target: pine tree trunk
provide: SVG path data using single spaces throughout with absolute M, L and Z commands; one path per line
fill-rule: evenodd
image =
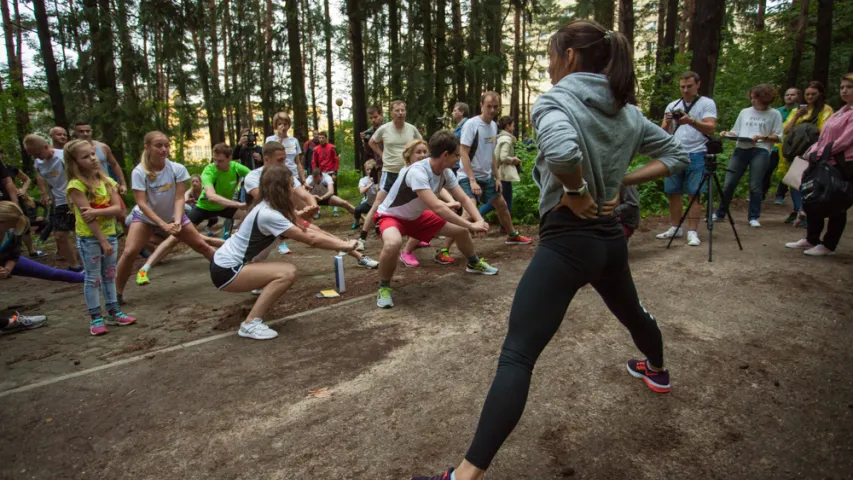
M 614 0 L 598 0 L 594 2 L 593 12 L 594 20 L 601 24 L 605 28 L 612 31 L 614 24 Z
M 442 115 L 445 110 L 447 67 L 448 63 L 446 57 L 446 32 L 447 28 L 446 21 L 446 0 L 436 0 L 435 49 L 435 85 L 434 89 L 435 103 L 436 108 L 434 117 Z M 432 127 L 428 130 L 430 134 L 439 127 L 434 118 L 428 118 L 428 124 Z
M 50 30 L 44 0 L 33 0 L 33 9 L 35 17 L 40 47 L 40 52 L 44 66 L 47 82 L 49 96 L 54 117 L 54 124 L 68 129 L 68 120 L 66 114 L 60 80 L 54 55 Z
M 415 118 L 426 119 L 434 118 L 437 114 L 435 93 L 433 88 L 435 81 L 435 71 L 434 64 L 435 60 L 434 39 L 434 34 L 432 30 L 432 23 L 431 0 L 421 0 L 419 16 L 423 27 L 423 83 L 426 88 L 423 88 L 419 103 L 420 115 L 415 116 Z M 430 129 L 434 129 L 435 122 L 428 122 Z
M 693 13 L 694 0 L 683 0 L 683 5 L 681 15 L 681 22 L 679 32 L 678 49 L 680 54 L 687 52 L 689 39 L 688 38 L 690 27 L 690 23 Z M 763 2 L 767 0 L 759 0 Z
M 65 30 L 65 26 L 62 20 L 62 17 L 59 11 L 58 0 L 54 0 L 54 14 L 57 19 L 57 23 L 58 35 L 61 47 L 62 54 L 63 70 L 66 71 L 68 70 L 66 50 L 69 46 L 66 42 Z
M 402 99 L 402 72 L 400 46 L 400 18 L 399 5 L 397 0 L 388 0 L 390 46 L 389 59 L 391 73 L 390 86 L 392 99 Z
M 664 110 L 668 101 L 664 94 L 665 90 L 664 85 L 665 63 L 666 45 L 665 35 L 668 23 L 667 18 L 668 0 L 665 2 L 661 0 L 658 5 L 657 41 L 655 63 L 655 81 L 653 93 L 649 111 L 649 117 L 653 119 L 661 119 L 664 115 Z
M 16 129 L 20 150 L 22 168 L 28 175 L 33 176 L 33 164 L 23 145 L 23 139 L 30 131 L 30 121 L 23 81 L 23 75 L 21 66 L 15 53 L 14 34 L 8 3 L 9 0 L 0 0 L 0 7 L 2 11 L 4 34 L 9 76 L 10 91 L 16 116 Z M 7 155 L 12 156 L 11 152 Z
M 111 16 L 110 0 L 97 0 L 97 5 L 93 7 L 97 10 L 93 14 L 99 23 L 98 38 L 96 42 L 98 48 L 93 48 L 95 53 L 96 83 L 98 91 L 98 96 L 101 112 L 107 112 L 99 120 L 103 142 L 110 146 L 116 159 L 124 159 L 124 154 L 121 139 L 118 134 L 117 126 L 120 124 L 115 115 L 118 109 L 118 95 L 117 91 Z
M 136 121 L 141 115 L 139 111 L 140 100 L 134 81 L 137 74 L 133 46 L 130 36 L 130 29 L 127 11 L 129 0 L 116 0 L 118 16 L 117 24 L 119 39 L 121 69 L 120 73 L 123 90 L 123 102 L 127 113 L 124 125 L 127 135 L 128 152 L 132 162 L 140 158 L 144 135 L 140 127 L 140 122 Z M 124 167 L 124 158 L 116 158 L 120 165 Z
M 512 0 L 511 5 L 513 9 L 513 29 L 514 33 L 513 50 L 513 62 L 511 82 L 510 107 L 510 116 L 515 120 L 518 126 L 519 120 L 519 105 L 520 85 L 521 81 L 520 76 L 521 70 L 520 66 L 521 62 L 521 30 L 522 0 Z
M 314 17 L 309 7 L 308 0 L 303 0 L 303 11 L 307 19 L 306 23 L 307 27 L 307 35 L 309 73 L 309 77 L 311 93 L 311 113 L 313 129 L 319 129 L 319 123 L 316 98 L 316 79 L 315 75 L 314 44 Z
M 692 33 L 690 37 L 690 49 L 693 53 L 691 65 L 691 70 L 699 74 L 701 81 L 699 93 L 705 96 L 712 96 L 713 93 L 720 47 L 721 30 L 725 12 L 725 4 L 723 0 L 696 0 L 695 12 L 692 22 Z
M 300 48 L 300 27 L 298 19 L 298 0 L 286 0 L 285 6 L 286 12 L 286 22 L 289 53 L 292 95 L 294 116 L 293 120 L 294 136 L 301 141 L 308 138 L 307 102 L 305 89 L 303 64 Z
M 809 0 L 799 0 L 800 4 L 800 11 L 797 26 L 797 34 L 792 56 L 791 63 L 789 69 L 786 88 L 796 87 L 805 43 L 806 33 L 808 22 L 808 18 Z
M 632 49 L 634 48 L 634 34 L 635 20 L 633 8 L 633 0 L 619 0 L 619 31 L 627 38 Z
M 833 14 L 834 0 L 818 0 L 818 11 L 816 32 L 816 42 L 813 68 L 812 79 L 821 82 L 824 86 L 828 86 L 831 54 L 832 32 Z
M 407 106 L 407 119 L 413 119 L 418 118 L 419 112 L 419 106 L 418 99 L 419 89 L 408 86 L 416 86 L 416 73 L 420 68 L 420 63 L 421 57 L 418 49 L 420 45 L 418 41 L 422 35 L 419 27 L 421 23 L 419 16 L 420 8 L 416 8 L 417 1 L 409 1 L 406 18 L 407 26 L 407 33 L 403 40 L 409 49 L 406 58 L 406 95 L 405 99 Z
M 334 106 L 333 99 L 332 76 L 331 25 L 329 0 L 324 0 L 324 26 L 325 48 L 325 62 L 326 70 L 325 74 L 326 84 L 326 109 L 328 128 L 328 138 L 335 139 Z M 362 61 L 362 71 L 359 75 L 363 75 L 363 58 Z M 364 91 L 363 86 L 363 76 L 362 79 L 362 96 Z M 350 8 L 348 3 L 346 8 Z M 359 132 L 364 131 L 356 129 Z
M 229 70 L 229 45 L 231 41 L 230 32 L 230 4 L 229 0 L 223 0 L 223 19 L 221 33 L 223 61 L 224 99 L 226 118 L 225 116 L 228 140 L 230 145 L 236 145 L 239 138 L 239 132 L 236 132 L 234 127 L 233 100 L 231 93 Z
M 758 10 L 755 22 L 755 30 L 756 34 L 755 41 L 755 51 L 756 65 L 761 65 L 762 61 L 764 41 L 765 20 L 766 8 L 766 0 L 758 0 Z
M 273 31 L 272 27 L 273 15 L 273 4 L 272 0 L 266 0 L 265 14 L 263 23 L 264 29 L 264 56 L 262 64 L 261 79 L 261 106 L 263 114 L 263 134 L 265 137 L 273 134 L 272 119 L 274 106 L 273 103 L 273 40 Z M 246 101 L 251 105 L 250 99 Z
M 465 47 L 461 19 L 461 9 L 460 0 L 451 0 L 451 8 L 452 28 L 451 43 L 453 54 L 453 78 L 456 94 L 453 102 L 462 102 L 466 101 L 465 78 L 464 49 Z
M 470 0 L 470 7 L 469 22 L 467 42 L 468 58 L 467 79 L 468 83 L 467 100 L 472 116 L 479 113 L 479 98 L 482 91 L 482 83 L 483 77 L 480 62 L 480 54 L 482 39 L 481 19 L 482 15 L 479 3 L 480 0 Z
M 367 129 L 366 109 L 364 77 L 363 41 L 361 28 L 362 12 L 359 0 L 346 0 L 346 5 L 349 22 L 349 34 L 351 45 L 352 96 L 353 102 L 352 106 L 354 126 L 354 145 L 355 169 L 361 171 L 363 164 L 363 148 L 359 133 Z
M 518 137 L 522 138 L 526 133 L 527 128 L 528 110 L 526 92 L 527 89 L 526 82 L 528 76 L 526 68 L 522 68 L 526 65 L 526 56 L 522 50 L 521 57 L 521 92 L 520 96 L 521 108 L 520 117 L 515 119 L 516 121 L 516 128 L 518 132 Z M 527 41 L 527 15 L 522 14 L 522 40 L 526 47 Z

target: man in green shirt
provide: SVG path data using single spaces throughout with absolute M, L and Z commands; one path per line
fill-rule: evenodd
M 247 176 L 251 170 L 239 162 L 231 160 L 232 150 L 227 144 L 221 143 L 214 146 L 212 153 L 213 159 L 212 163 L 206 166 L 201 175 L 202 193 L 198 201 L 187 214 L 187 218 L 196 226 L 205 220 L 216 217 L 222 217 L 233 219 L 238 212 L 243 211 L 247 208 L 247 204 L 232 199 L 241 179 Z M 137 274 L 137 285 L 145 285 L 151 282 L 148 277 L 149 270 L 165 256 L 179 241 L 175 236 L 169 236 L 157 248 Z M 217 248 L 225 242 L 219 238 L 204 237 L 207 243 Z
M 784 99 L 784 105 L 777 108 L 781 115 L 784 122 L 788 117 L 791 112 L 797 109 L 802 101 L 802 95 L 799 89 L 795 88 L 790 88 L 785 92 Z M 770 164 L 765 175 L 763 186 L 763 195 L 765 199 L 769 189 L 773 174 L 777 169 L 779 161 L 779 149 L 781 145 L 781 139 L 779 144 L 775 144 L 770 156 Z M 777 188 L 775 203 L 779 204 L 783 203 L 788 187 L 780 182 Z

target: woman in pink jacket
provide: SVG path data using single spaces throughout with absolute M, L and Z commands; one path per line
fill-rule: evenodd
M 853 71 L 842 76 L 840 91 L 845 105 L 828 120 L 821 131 L 818 142 L 806 152 L 806 158 L 815 152 L 820 156 L 831 141 L 833 143 L 831 153 L 833 157 L 840 152 L 843 152 L 846 163 L 844 168 L 848 179 L 853 181 Z M 821 238 L 827 218 L 822 217 L 808 211 L 806 207 L 808 221 L 806 237 L 796 242 L 787 243 L 786 247 L 796 249 L 804 249 L 804 254 L 812 256 L 825 256 L 834 254 L 847 222 L 847 211 L 829 217 L 825 235 Z M 831 163 L 835 163 L 834 157 Z

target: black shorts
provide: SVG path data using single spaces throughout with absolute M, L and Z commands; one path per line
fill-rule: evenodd
M 329 200 L 332 198 L 331 197 L 321 200 L 319 200 L 317 201 L 318 205 L 324 206 L 328 206 L 329 204 Z
M 212 282 L 217 289 L 221 289 L 227 286 L 236 278 L 243 266 L 242 264 L 236 267 L 227 268 L 219 266 L 213 261 L 210 262 L 210 273 Z
M 391 189 L 399 176 L 399 172 L 397 173 L 387 172 L 383 171 L 380 177 L 380 189 L 386 193 L 390 192 Z
M 238 209 L 231 207 L 216 211 L 210 211 L 202 209 L 196 204 L 187 215 L 187 216 L 194 225 L 198 225 L 205 220 L 218 217 L 233 218 Z
M 51 212 L 50 221 L 55 231 L 64 232 L 75 231 L 75 217 L 69 206 L 70 205 L 60 205 L 53 208 Z

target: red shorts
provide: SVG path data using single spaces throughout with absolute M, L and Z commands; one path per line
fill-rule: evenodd
M 428 242 L 437 235 L 447 222 L 431 211 L 425 210 L 416 220 L 408 220 L 386 215 L 382 215 L 378 213 L 374 216 L 374 222 L 378 225 L 380 232 L 380 237 L 387 228 L 397 228 L 403 236 L 408 236 L 426 242 Z

